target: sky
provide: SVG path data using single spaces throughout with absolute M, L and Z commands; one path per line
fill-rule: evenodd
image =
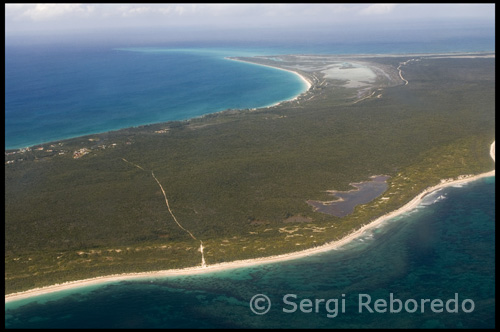
M 103 36 L 120 36 L 120 32 L 129 31 L 135 32 L 137 38 L 146 36 L 151 39 L 154 33 L 162 32 L 162 38 L 166 40 L 195 39 L 215 39 L 306 38 L 308 34 L 322 35 L 333 32 L 340 40 L 344 31 L 354 32 L 361 36 L 368 38 L 390 32 L 391 36 L 402 35 L 407 31 L 428 28 L 438 34 L 458 34 L 458 29 L 470 34 L 480 34 L 489 29 L 493 35 L 495 16 L 495 4 L 490 4 L 5 4 L 5 27 L 6 41 L 19 37 L 34 36 L 49 38 L 60 38 L 66 36 L 94 36 L 91 38 L 104 38 Z M 132 39 L 134 33 L 126 35 Z

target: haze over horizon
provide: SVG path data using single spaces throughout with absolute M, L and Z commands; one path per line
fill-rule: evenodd
M 5 4 L 5 30 L 6 44 L 30 44 L 80 42 L 144 45 L 198 42 L 215 43 L 238 42 L 268 42 L 291 43 L 298 41 L 305 42 L 366 42 L 403 41 L 407 42 L 468 37 L 489 38 L 494 41 L 495 13 L 495 4 Z

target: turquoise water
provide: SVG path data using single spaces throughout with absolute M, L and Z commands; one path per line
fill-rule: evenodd
M 490 177 L 459 187 L 450 187 L 429 195 L 417 209 L 391 220 L 340 249 L 295 260 L 225 271 L 203 275 L 122 282 L 67 292 L 66 297 L 55 294 L 6 304 L 6 327 L 64 328 L 68 327 L 93 328 L 101 327 L 116 328 L 391 328 L 489 328 L 495 327 L 495 207 L 495 177 Z M 359 312 L 359 298 L 372 297 L 371 310 L 376 300 L 386 300 L 389 306 L 391 294 L 409 306 L 398 313 L 368 312 L 365 306 Z M 253 314 L 248 305 L 255 294 L 265 294 L 272 302 L 270 310 L 264 315 Z M 413 299 L 420 304 L 422 299 L 442 300 L 442 312 L 433 312 L 429 301 L 413 313 Z M 338 300 L 338 312 L 334 318 L 334 299 Z M 323 299 L 317 310 L 314 304 L 316 299 Z M 305 312 L 301 311 L 299 304 L 303 299 Z M 397 302 L 393 302 L 393 310 L 398 309 Z M 313 305 L 309 307 L 306 299 L 312 300 Z M 455 313 L 455 295 L 458 299 Z M 342 299 L 346 303 L 342 311 Z M 330 299 L 329 306 L 324 305 Z
M 176 120 L 183 120 L 228 109 L 241 109 L 262 107 L 292 98 L 306 90 L 306 85 L 296 74 L 272 68 L 228 60 L 224 57 L 235 55 L 256 55 L 251 50 L 209 49 L 125 48 L 96 48 L 34 47 L 6 47 L 5 148 L 19 148 L 56 140 L 147 124 Z
M 493 176 L 459 188 L 448 188 L 429 196 L 418 209 L 392 220 L 338 250 L 290 261 L 203 275 L 106 284 L 46 295 L 6 304 L 6 328 L 90 328 L 94 327 L 125 328 L 234 328 L 255 327 L 326 328 L 375 327 L 382 328 L 433 327 L 486 328 L 495 326 L 494 181 Z M 294 96 L 304 90 L 304 84 L 296 75 L 270 68 L 230 61 L 223 57 L 297 53 L 328 53 L 337 54 L 469 51 L 493 51 L 491 40 L 464 39 L 429 42 L 302 45 L 228 48 L 137 48 L 6 46 L 5 148 L 18 148 L 55 140 L 157 122 L 186 119 L 230 108 L 251 108 L 265 106 Z M 459 300 L 473 299 L 476 308 L 470 313 L 435 313 L 426 306 L 423 313 L 358 313 L 359 294 L 368 294 L 374 299 L 389 299 L 390 293 L 401 300 L 440 299 L 446 301 L 458 294 Z M 293 305 L 284 303 L 283 296 L 296 293 L 295 304 L 304 299 L 325 299 L 318 303 L 318 311 L 286 313 Z M 256 315 L 249 309 L 249 302 L 255 294 L 266 294 L 273 303 L 266 315 Z M 324 303 L 330 299 L 345 300 L 345 310 L 333 318 Z
M 228 109 L 240 109 L 264 107 L 292 98 L 306 90 L 305 84 L 296 74 L 267 67 L 227 60 L 227 56 L 246 56 L 288 54 L 371 54 L 490 51 L 494 51 L 494 37 L 476 38 L 466 38 L 419 42 L 409 40 L 405 42 L 352 42 L 348 43 L 328 42 L 296 42 L 288 44 L 284 42 L 222 46 L 192 45 L 181 47 L 131 47 L 84 45 L 38 45 L 28 46 L 6 44 L 5 53 L 5 149 L 20 148 L 62 139 L 147 124 L 176 120 L 183 120 Z

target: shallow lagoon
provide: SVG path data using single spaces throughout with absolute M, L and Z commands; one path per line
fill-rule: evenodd
M 390 177 L 381 175 L 379 176 L 373 176 L 371 181 L 356 183 L 350 184 L 357 189 L 343 192 L 333 190 L 327 191 L 334 196 L 339 198 L 338 200 L 325 202 L 309 200 L 307 203 L 315 208 L 316 211 L 340 217 L 346 216 L 354 211 L 355 206 L 368 203 L 379 196 L 386 191 L 388 186 L 386 180 Z

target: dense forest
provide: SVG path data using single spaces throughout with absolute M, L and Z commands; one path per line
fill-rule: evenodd
M 338 81 L 325 79 L 320 71 L 300 71 L 314 83 L 309 92 L 297 99 L 269 108 L 254 110 L 229 110 L 190 120 L 149 125 L 44 144 L 27 149 L 5 151 L 5 276 L 6 294 L 60 282 L 116 273 L 162 270 L 200 265 L 199 243 L 178 226 L 167 208 L 161 188 L 152 175 L 152 171 L 165 191 L 171 209 L 182 226 L 203 242 L 206 264 L 280 254 L 313 247 L 340 238 L 376 218 L 403 205 L 427 187 L 439 183 L 440 179 L 480 173 L 494 169 L 494 164 L 489 155 L 489 147 L 495 138 L 495 58 L 433 58 L 425 55 L 401 68 L 408 85 L 399 79 L 398 65 L 410 57 L 363 57 L 364 60 L 388 69 L 390 75 L 377 81 L 363 96 Z M 390 175 L 384 198 L 356 207 L 353 213 L 341 218 L 313 211 L 307 200 L 332 200 L 326 191 L 354 189 L 348 184 L 369 180 L 371 175 Z M 254 61 L 279 66 L 268 58 Z

